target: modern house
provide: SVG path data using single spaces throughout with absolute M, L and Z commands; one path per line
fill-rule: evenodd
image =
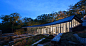
M 66 18 L 56 21 L 50 23 L 39 25 L 30 26 L 22 27 L 23 28 L 27 28 L 27 31 L 37 31 L 38 34 L 55 34 L 68 32 L 72 32 L 71 28 L 72 28 L 82 23 L 82 19 L 81 21 L 77 16 L 73 15 L 74 16 L 70 16 Z

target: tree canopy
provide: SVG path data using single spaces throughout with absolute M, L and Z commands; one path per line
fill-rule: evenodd
M 26 17 L 21 19 L 19 18 L 21 18 L 19 13 L 14 13 L 7 15 L 1 15 L 0 19 L 2 19 L 2 23 L 0 23 L 0 30 L 1 30 L 4 32 L 2 33 L 15 32 L 16 29 L 19 29 L 23 26 L 30 26 L 37 25 L 44 24 L 52 22 L 57 21 L 60 19 L 62 19 L 72 15 L 76 15 L 80 18 L 82 18 L 85 13 L 86 15 L 86 0 L 80 0 L 80 1 L 76 3 L 76 4 L 72 6 L 73 5 L 68 6 L 71 7 L 67 10 L 69 11 L 60 11 L 48 14 L 43 14 L 38 16 L 34 19 Z

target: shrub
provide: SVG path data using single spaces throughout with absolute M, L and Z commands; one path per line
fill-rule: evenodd
M 76 46 L 76 45 L 79 46 L 79 45 L 81 46 L 82 44 L 77 40 L 76 37 L 73 35 L 73 33 L 64 33 L 64 34 L 62 34 L 59 44 L 60 46 L 70 46 L 71 45 L 71 46 Z M 74 42 L 74 43 L 71 43 L 71 42 Z M 70 42 L 69 41 L 70 41 Z M 75 43 L 75 44 L 74 44 Z
M 52 41 L 48 39 L 44 39 L 43 41 L 39 42 L 39 44 L 43 44 L 44 43 Z
M 26 44 L 32 44 L 30 43 L 34 40 L 32 38 L 28 39 L 28 40 Z
M 24 34 L 24 29 L 17 29 L 16 32 L 13 33 L 19 35 Z
M 22 43 L 20 42 L 16 42 L 18 43 L 14 44 L 14 46 L 22 46 Z
M 33 45 L 35 46 L 39 45 L 37 44 Z
M 77 33 L 79 37 L 86 38 L 86 33 Z
M 29 38 L 27 38 L 19 42 L 19 41 L 15 44 L 16 46 L 20 44 L 22 44 L 21 46 L 28 46 L 34 43 L 42 38 L 47 37 L 45 36 L 40 34 L 40 35 L 33 36 Z M 47 41 L 46 39 L 45 41 Z M 20 42 L 21 42 L 22 43 L 20 43 Z
M 43 45 L 46 46 L 50 46 L 48 45 Z
M 33 37 L 34 38 L 39 39 L 47 37 L 47 36 L 40 34 Z
M 26 40 L 25 38 L 22 42 L 22 45 L 24 46 L 26 44 Z
M 52 35 L 48 35 L 50 36 L 46 37 L 46 39 L 53 39 L 55 37 Z
M 68 41 L 79 42 L 76 38 L 72 33 L 65 33 L 61 36 L 61 40 L 65 40 L 64 39 Z

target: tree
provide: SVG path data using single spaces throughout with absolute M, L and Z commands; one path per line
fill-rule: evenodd
M 0 17 L 2 20 L 2 27 L 6 29 L 4 29 L 2 30 L 8 29 L 8 30 L 12 29 L 12 33 L 14 29 L 14 24 L 18 24 L 16 22 L 18 21 L 20 17 L 18 13 L 13 13 L 9 15 L 4 15 Z
M 70 16 L 72 14 L 76 15 L 80 18 L 84 17 L 83 16 L 86 12 L 86 0 L 80 0 L 80 1 L 75 4 L 75 5 L 70 7 L 69 12 Z
M 10 14 L 10 21 L 12 24 L 12 33 L 14 29 L 13 30 L 14 26 L 14 25 L 18 20 L 20 18 L 18 13 L 14 13 Z
M 32 18 L 28 18 L 26 17 L 22 20 L 24 20 L 24 26 L 32 26 L 33 24 L 33 19 Z
M 9 22 L 10 16 L 8 15 L 2 15 L 0 18 L 2 19 L 2 23 L 4 23 Z

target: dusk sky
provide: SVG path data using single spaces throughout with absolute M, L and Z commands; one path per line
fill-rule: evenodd
M 51 13 L 54 11 L 54 12 L 63 11 L 68 9 L 70 5 L 73 5 L 79 1 L 80 0 L 0 0 L 0 15 L 9 15 L 9 14 L 17 12 L 18 13 L 23 17 L 21 18 L 28 17 L 35 19 L 38 15 L 44 14 Z

